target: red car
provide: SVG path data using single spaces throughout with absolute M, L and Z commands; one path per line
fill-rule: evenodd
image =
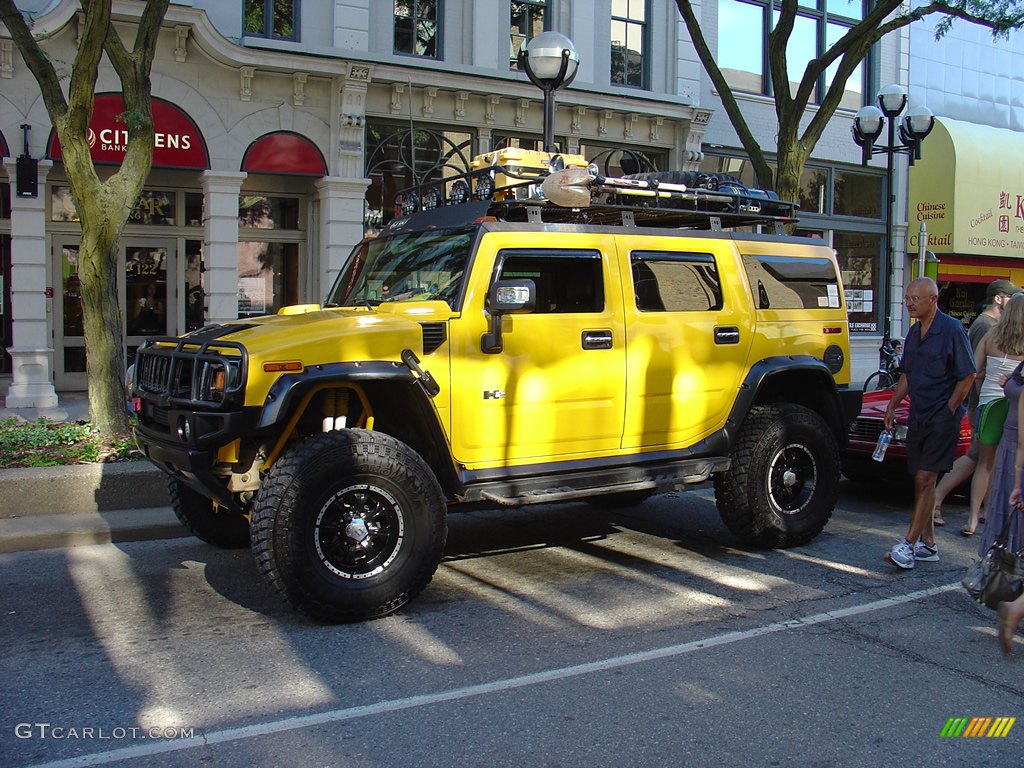
M 884 413 L 892 395 L 892 389 L 864 392 L 861 413 L 848 425 L 848 442 L 841 452 L 842 472 L 851 481 L 874 482 L 880 479 L 907 479 L 906 454 L 906 426 L 909 410 L 909 398 L 905 398 L 896 409 L 895 416 L 896 425 L 892 441 L 882 462 L 876 462 L 871 457 L 884 424 Z M 971 428 L 966 413 L 962 419 L 955 457 L 967 454 L 971 439 Z

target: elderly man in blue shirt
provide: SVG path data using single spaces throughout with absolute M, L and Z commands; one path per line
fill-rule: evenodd
M 903 569 L 912 569 L 917 561 L 932 562 L 940 560 L 934 538 L 933 512 L 937 478 L 952 466 L 966 400 L 976 375 L 974 357 L 967 334 L 961 322 L 938 310 L 938 287 L 931 278 L 923 277 L 912 281 L 907 287 L 905 298 L 908 315 L 917 321 L 906 335 L 903 354 L 903 372 L 885 412 L 884 422 L 887 429 L 894 428 L 894 408 L 905 396 L 910 395 L 907 442 L 908 469 L 914 475 L 915 487 L 914 509 L 905 539 L 897 543 L 886 555 L 886 560 Z

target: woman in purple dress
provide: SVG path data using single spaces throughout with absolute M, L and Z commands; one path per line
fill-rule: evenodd
M 1021 486 L 1022 469 L 1021 464 L 1024 459 L 1023 433 L 1018 426 L 1024 423 L 1024 398 L 1020 397 L 1024 389 L 1023 362 L 1005 382 L 1004 391 L 1009 400 L 1009 407 L 1000 442 L 997 451 L 989 496 L 989 508 L 978 551 L 982 557 L 1002 531 L 1008 515 L 1013 517 L 1010 523 L 1008 544 L 1014 552 L 1021 546 L 1021 509 L 1024 505 Z

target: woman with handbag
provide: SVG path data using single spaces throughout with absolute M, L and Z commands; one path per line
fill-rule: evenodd
M 984 557 L 992 545 L 1006 532 L 1005 546 L 1011 552 L 1017 552 L 1021 547 L 1021 511 L 1024 507 L 1024 495 L 1021 488 L 1024 457 L 1024 430 L 1018 429 L 1019 425 L 1024 425 L 1024 398 L 1020 397 L 1024 389 L 1023 364 L 1018 366 L 1005 383 L 1004 390 L 1009 400 L 1009 408 L 995 462 L 987 520 L 978 550 L 980 556 Z
M 1010 298 L 1005 304 L 999 321 L 985 336 L 975 351 L 975 363 L 978 371 L 975 384 L 978 389 L 979 412 L 977 422 L 978 459 L 971 484 L 970 503 L 970 515 L 967 525 L 960 529 L 961 536 L 975 535 L 982 505 L 989 493 L 998 449 L 1004 429 L 1009 402 L 1001 384 L 1024 358 L 1024 293 Z

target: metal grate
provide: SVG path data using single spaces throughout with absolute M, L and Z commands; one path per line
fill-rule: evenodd
M 424 354 L 431 354 L 446 341 L 447 328 L 445 323 L 421 323 L 423 339 L 423 350 Z
M 245 384 L 247 356 L 243 347 L 236 342 L 216 341 L 197 342 L 189 338 L 155 338 L 147 341 L 137 352 L 135 367 L 135 388 L 142 397 L 158 401 L 163 408 L 170 404 L 220 408 L 228 401 L 240 397 Z M 226 381 L 223 387 L 213 385 L 218 375 Z M 222 354 L 222 350 L 231 350 L 236 354 Z
M 874 418 L 858 417 L 849 425 L 849 436 L 869 441 L 876 441 L 883 430 L 884 424 L 883 419 Z

